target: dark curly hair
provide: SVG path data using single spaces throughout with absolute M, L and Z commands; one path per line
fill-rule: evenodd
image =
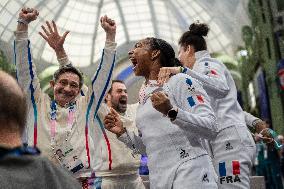
M 175 52 L 171 45 L 169 43 L 162 39 L 151 37 L 149 37 L 145 39 L 148 41 L 149 45 L 152 50 L 160 50 L 160 58 L 161 66 L 164 67 L 170 67 L 179 66 L 181 65 L 178 59 L 176 58 L 175 57 Z
M 208 25 L 203 23 L 195 22 L 197 23 L 193 23 L 189 26 L 189 30 L 184 33 L 183 34 L 180 38 L 179 41 L 179 45 L 182 45 L 180 46 L 185 47 L 189 45 L 193 46 L 196 52 L 199 51 L 203 50 L 207 50 L 207 45 L 205 40 L 204 37 L 206 37 L 209 31 L 210 30 Z

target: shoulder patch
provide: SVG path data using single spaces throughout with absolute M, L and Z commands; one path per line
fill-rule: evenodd
M 186 79 L 186 83 L 191 86 L 192 84 L 192 83 L 191 79 L 187 78 Z
M 189 86 L 188 87 L 188 91 L 192 93 L 196 92 L 195 91 L 195 87 L 194 87 L 191 79 L 187 78 L 186 77 L 186 82 Z

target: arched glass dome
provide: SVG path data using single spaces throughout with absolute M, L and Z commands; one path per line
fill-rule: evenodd
M 45 70 L 40 76 L 46 75 L 50 77 L 50 70 L 56 69 L 57 60 L 54 52 L 42 38 L 38 33 L 41 29 L 41 25 L 48 21 L 54 20 L 57 24 L 61 33 L 70 30 L 70 34 L 67 36 L 64 47 L 74 65 L 78 66 L 85 74 L 90 76 L 94 73 L 104 45 L 105 38 L 105 34 L 103 30 L 100 26 L 99 20 L 101 16 L 106 15 L 116 20 L 117 26 L 117 33 L 116 40 L 118 44 L 116 66 L 113 74 L 113 78 L 124 80 L 132 96 L 129 103 L 137 101 L 138 91 L 143 79 L 134 76 L 131 65 L 127 57 L 127 52 L 137 40 L 147 37 L 155 37 L 162 38 L 171 43 L 176 49 L 178 40 L 181 34 L 186 31 L 191 23 L 198 20 L 209 24 L 210 30 L 207 40 L 209 51 L 213 53 L 219 53 L 234 56 L 239 45 L 242 45 L 241 34 L 241 29 L 243 25 L 250 25 L 247 14 L 246 7 L 249 0 L 0 0 L 0 49 L 6 54 L 9 61 L 13 62 L 13 32 L 16 28 L 18 13 L 23 6 L 28 7 L 34 7 L 38 9 L 40 13 L 38 20 L 29 25 L 29 37 L 31 41 L 33 57 L 39 73 Z M 43 88 L 49 88 L 45 84 Z
M 71 31 L 65 42 L 65 48 L 75 65 L 81 67 L 89 67 L 95 64 L 100 57 L 100 53 L 103 47 L 105 38 L 103 29 L 99 26 L 99 17 L 105 14 L 115 19 L 118 26 L 117 28 L 118 56 L 125 56 L 130 44 L 134 41 L 149 36 L 153 36 L 165 39 L 172 44 L 176 45 L 179 37 L 188 27 L 191 23 L 197 20 L 208 23 L 211 29 L 207 39 L 210 52 L 220 52 L 232 55 L 237 47 L 240 43 L 241 29 L 242 25 L 248 24 L 246 9 L 247 0 L 144 0 L 44 0 L 0 0 L 0 38 L 2 43 L 0 46 L 3 50 L 12 49 L 13 39 L 13 32 L 16 27 L 18 13 L 22 6 L 35 7 L 40 11 L 39 19 L 30 25 L 29 30 L 29 34 L 32 44 L 33 56 L 39 67 L 45 68 L 42 62 L 56 63 L 56 57 L 52 50 L 39 35 L 40 27 L 47 20 L 55 20 L 61 32 L 68 30 Z

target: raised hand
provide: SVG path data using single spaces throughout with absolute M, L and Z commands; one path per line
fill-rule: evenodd
M 180 73 L 180 67 L 164 67 L 160 68 L 160 70 L 158 76 L 158 81 L 159 85 L 162 85 L 169 80 L 169 78 L 173 75 Z
M 111 41 L 113 42 L 115 41 L 116 29 L 116 25 L 115 21 L 111 19 L 105 15 L 100 18 L 101 26 L 105 31 L 106 33 L 106 39 L 107 41 Z
M 70 31 L 66 31 L 62 36 L 58 33 L 57 27 L 54 21 L 52 21 L 52 27 L 50 22 L 46 21 L 46 25 L 48 29 L 43 25 L 41 27 L 43 30 L 45 34 L 45 35 L 41 32 L 38 33 L 48 42 L 49 46 L 55 50 L 56 51 L 61 50 L 63 49 L 63 45 L 65 41 L 66 36 L 67 36 Z
M 151 95 L 152 106 L 158 111 L 162 113 L 163 115 L 167 115 L 168 111 L 173 108 L 173 107 L 168 97 L 163 91 L 158 91 L 160 92 L 156 92 Z
M 110 113 L 107 114 L 104 119 L 104 124 L 106 129 L 115 134 L 119 137 L 121 135 L 125 132 L 125 127 L 124 129 L 123 124 L 118 113 L 112 108 L 110 108 Z
M 37 19 L 37 18 L 39 14 L 39 13 L 36 9 L 30 8 L 22 8 L 19 14 L 19 21 L 20 19 L 24 22 L 29 23 Z

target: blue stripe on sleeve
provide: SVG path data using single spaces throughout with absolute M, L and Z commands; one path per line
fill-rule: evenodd
M 108 86 L 110 81 L 111 77 L 114 67 L 115 57 L 116 57 L 114 53 L 112 65 L 110 71 L 105 85 L 102 93 L 100 96 L 98 103 L 96 107 L 95 113 L 94 114 L 94 118 L 96 117 L 98 110 L 102 101 L 104 97 Z
M 104 53 L 105 55 L 104 48 L 102 54 L 102 55 L 100 63 L 96 72 L 96 74 L 93 79 L 92 82 L 92 87 L 93 85 L 96 80 L 101 69 L 101 68 L 103 61 Z

